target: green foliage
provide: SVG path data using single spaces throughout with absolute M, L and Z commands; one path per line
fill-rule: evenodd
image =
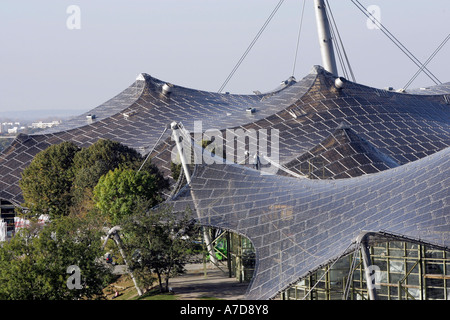
M 182 166 L 180 162 L 180 164 L 176 164 L 173 162 L 172 161 L 170 167 L 172 175 L 172 176 L 174 180 L 178 180 L 179 177 L 181 172 Z
M 31 163 L 22 173 L 22 178 L 19 183 L 25 200 L 24 206 L 28 208 L 32 211 L 48 214 L 51 218 L 63 215 L 67 215 L 72 202 L 71 188 L 74 175 L 72 168 L 73 160 L 79 149 L 76 145 L 71 142 L 64 142 L 57 145 L 53 145 L 42 151 L 36 155 Z
M 101 176 L 116 168 L 136 168 L 138 164 L 143 160 L 140 154 L 135 150 L 115 141 L 100 139 L 95 143 L 88 147 L 83 149 L 75 155 L 73 163 L 74 179 L 72 188 L 72 192 L 75 204 L 80 204 L 84 199 L 92 197 L 92 191 Z
M 143 212 L 161 202 L 161 192 L 168 187 L 168 182 L 151 162 L 147 161 L 138 172 L 144 158 L 134 150 L 119 143 L 107 140 L 100 140 L 87 148 L 81 149 L 71 142 L 64 142 L 50 147 L 36 155 L 29 167 L 24 170 L 20 184 L 25 201 L 24 205 L 29 211 L 29 219 L 44 214 L 49 214 L 51 223 L 43 228 L 28 228 L 15 235 L 11 241 L 0 244 L 0 299 L 73 299 L 98 297 L 109 275 L 102 262 L 104 253 L 100 242 L 104 217 L 108 218 L 110 223 L 117 224 L 136 210 Z M 67 267 L 75 265 L 81 269 L 82 277 L 82 289 L 67 289 Z
M 141 172 L 147 172 L 154 176 L 156 180 L 157 185 L 157 189 L 161 191 L 169 188 L 170 184 L 169 185 L 169 180 L 164 178 L 162 173 L 161 172 L 155 165 L 151 163 L 150 159 L 148 159 L 143 165 L 141 169 Z M 139 163 L 139 166 L 143 164 Z
M 80 219 L 73 217 L 62 217 L 46 225 L 38 234 L 29 229 L 24 229 L 8 242 L 4 242 L 0 248 L 0 299 L 24 300 L 70 300 L 82 298 L 98 298 L 102 296 L 102 289 L 111 276 L 109 270 L 100 262 L 103 255 L 103 250 L 101 250 L 100 229 L 95 220 L 89 219 Z M 67 282 L 71 274 L 67 272 L 67 267 L 77 265 L 81 271 L 81 289 L 68 289 Z
M 74 162 L 74 170 L 76 171 L 82 168 L 88 168 L 102 162 L 104 168 L 109 168 L 105 173 L 110 170 L 117 168 L 137 168 L 142 160 L 141 155 L 135 150 L 118 142 L 104 139 L 100 139 L 90 146 L 81 150 L 75 157 Z
M 98 209 L 109 218 L 111 223 L 115 225 L 120 224 L 123 218 L 131 214 L 140 201 L 145 201 L 149 207 L 153 207 L 162 200 L 160 195 L 160 191 L 158 183 L 158 177 L 154 174 L 144 171 L 137 171 L 129 169 L 116 169 L 113 171 L 109 171 L 106 175 L 102 176 L 94 189 L 94 197 L 95 203 Z
M 169 206 L 164 206 L 150 212 L 145 212 L 139 211 L 126 219 L 122 225 L 123 237 L 126 251 L 129 257 L 129 265 L 138 281 L 148 289 L 153 280 L 154 274 L 156 274 L 159 284 L 161 293 L 168 291 L 168 282 L 170 277 L 182 272 L 185 264 L 193 253 L 196 245 L 194 241 L 195 237 L 198 233 L 198 225 L 194 223 L 191 212 L 187 210 L 181 213 L 175 213 Z
M 72 214 L 85 214 L 94 208 L 93 198 L 93 190 L 102 176 L 115 169 L 137 169 L 145 159 L 137 151 L 122 144 L 109 140 L 100 139 L 89 147 L 81 149 L 71 142 L 64 142 L 57 145 L 53 145 L 37 154 L 28 168 L 23 171 L 20 183 L 25 202 L 23 206 L 29 209 L 32 216 L 36 212 L 49 214 L 51 218 Z M 140 172 L 145 172 L 152 176 L 156 183 L 157 189 L 163 189 L 168 188 L 168 182 L 151 162 L 147 161 Z

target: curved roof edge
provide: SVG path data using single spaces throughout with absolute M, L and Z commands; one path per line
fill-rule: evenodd
M 82 114 L 69 119 L 62 124 L 39 132 L 39 134 L 54 133 L 62 131 L 65 131 L 81 127 L 86 126 L 95 122 L 103 120 L 121 112 L 129 107 L 139 99 L 144 92 L 146 85 L 146 81 L 142 81 L 143 77 L 141 73 L 134 82 L 127 88 L 112 98 L 98 106 Z
M 371 175 L 339 180 L 300 180 L 288 177 L 262 175 L 256 170 L 236 165 L 202 165 L 192 178 L 190 191 L 171 203 L 176 208 L 185 209 L 187 204 L 192 204 L 197 211 L 199 223 L 237 232 L 246 236 L 254 243 L 257 259 L 255 276 L 250 284 L 246 297 L 250 299 L 269 299 L 275 297 L 276 293 L 294 281 L 302 278 L 312 270 L 324 265 L 331 259 L 337 259 L 350 247 L 362 230 L 367 230 L 398 239 L 419 241 L 448 250 L 450 242 L 449 232 L 445 225 L 449 218 L 447 206 L 438 207 L 445 197 L 442 187 L 446 187 L 447 180 L 441 175 L 448 163 L 449 147 L 428 157 L 404 165 Z M 280 265 L 278 259 L 280 251 L 289 258 Z M 356 199 L 362 200 L 359 206 L 352 205 Z M 278 274 L 278 268 L 283 268 L 286 273 Z M 221 182 L 220 178 L 229 178 L 229 182 Z M 195 197 L 191 196 L 193 190 Z
M 122 112 L 136 103 L 147 90 L 156 89 L 164 93 L 167 85 L 169 94 L 173 90 L 186 90 L 198 93 L 199 92 L 220 97 L 224 95 L 237 96 L 243 97 L 248 96 L 250 97 L 259 96 L 262 100 L 283 90 L 297 83 L 296 79 L 292 76 L 286 80 L 281 82 L 279 86 L 272 90 L 264 93 L 256 92 L 253 94 L 239 94 L 219 93 L 195 89 L 173 84 L 169 82 L 158 79 L 146 73 L 140 73 L 132 84 L 127 88 L 112 98 L 98 106 L 88 111 L 69 119 L 61 125 L 44 130 L 38 133 L 43 134 L 60 132 L 82 127 L 105 119 Z

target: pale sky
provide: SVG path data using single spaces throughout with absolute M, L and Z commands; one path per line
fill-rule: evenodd
M 81 113 L 95 107 L 111 98 L 133 83 L 139 73 L 146 73 L 165 81 L 191 88 L 216 92 L 220 87 L 277 4 L 278 0 L 79 0 L 0 0 L 0 111 L 48 109 L 77 109 Z M 419 69 L 380 31 L 367 28 L 367 18 L 348 0 L 329 0 L 337 24 L 358 83 L 379 88 L 389 87 L 402 88 Z M 267 91 L 277 87 L 279 83 L 292 75 L 293 65 L 303 0 L 286 0 L 224 90 L 233 93 L 252 94 L 254 90 Z M 450 32 L 450 1 L 446 0 L 359 0 L 365 7 L 376 5 L 380 8 L 381 22 L 423 63 L 427 59 Z M 299 80 L 308 74 L 313 65 L 322 65 L 320 54 L 312 0 L 307 0 L 296 67 L 294 76 Z M 427 67 L 442 82 L 450 82 L 450 40 Z M 80 29 L 69 30 L 66 23 L 71 15 L 66 12 L 70 4 L 80 7 Z M 426 76 L 421 74 L 409 88 L 429 86 L 435 84 Z

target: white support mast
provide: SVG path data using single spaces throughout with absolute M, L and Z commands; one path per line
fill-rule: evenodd
M 375 278 L 372 274 L 372 265 L 369 248 L 368 237 L 374 233 L 363 231 L 356 237 L 356 242 L 360 244 L 364 269 L 365 276 L 368 295 L 370 300 L 377 300 L 377 294 L 375 284 L 374 285 Z M 357 254 L 356 252 L 353 254 Z
M 173 137 L 176 143 L 177 148 L 180 158 L 182 166 L 188 185 L 191 183 L 191 176 L 186 158 L 180 140 L 180 135 L 178 130 L 180 130 L 180 125 L 176 122 L 171 122 L 171 126 Z M 213 264 L 217 265 L 217 259 L 215 255 L 214 248 L 212 244 L 211 238 L 209 234 L 205 228 L 203 228 L 203 234 L 205 242 L 208 252 L 210 255 L 210 260 Z M 195 208 L 198 214 L 197 202 L 194 191 L 191 188 L 191 194 Z
M 326 11 L 324 0 L 314 0 L 314 3 L 319 40 L 320 49 L 321 51 L 322 61 L 324 69 L 338 77 L 338 75 L 336 63 L 331 35 L 329 22 Z

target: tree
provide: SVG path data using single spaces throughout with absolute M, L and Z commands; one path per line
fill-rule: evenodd
M 77 210 L 85 205 L 88 209 L 92 208 L 93 189 L 97 184 L 101 176 L 116 169 L 130 169 L 137 170 L 145 159 L 135 150 L 118 142 L 102 139 L 100 139 L 90 146 L 83 149 L 75 155 L 73 163 L 74 179 L 72 188 L 73 202 Z M 141 170 L 154 174 L 159 189 L 164 189 L 168 187 L 168 182 L 154 165 L 153 166 L 149 160 L 143 165 Z
M 51 218 L 57 217 L 71 213 L 78 214 L 85 214 L 94 209 L 93 196 L 93 190 L 101 176 L 116 168 L 125 169 L 138 169 L 145 159 L 135 150 L 115 141 L 100 139 L 89 147 L 80 149 L 73 142 L 64 142 L 50 147 L 38 153 L 28 167 L 23 171 L 20 185 L 25 202 L 22 206 L 28 209 L 30 215 L 35 215 L 34 212 L 49 214 Z M 142 167 L 141 171 L 146 172 L 154 176 L 158 189 L 164 189 L 168 187 L 169 183 L 152 163 L 148 160 Z
M 184 212 L 178 213 L 173 212 L 169 206 L 164 206 L 149 212 L 141 211 L 129 216 L 122 225 L 123 238 L 130 266 L 139 282 L 148 289 L 154 281 L 154 274 L 156 274 L 161 292 L 168 292 L 169 278 L 182 272 L 186 263 L 191 255 L 195 253 L 196 244 L 194 240 L 198 232 L 198 225 L 194 222 L 190 209 Z
M 67 215 L 72 202 L 71 188 L 74 177 L 74 173 L 72 169 L 73 160 L 75 156 L 80 149 L 72 142 L 64 142 L 57 145 L 53 145 L 38 153 L 27 168 L 22 172 L 22 177 L 19 183 L 24 199 L 24 206 L 34 212 L 34 211 L 45 214 L 48 214 L 51 218 L 63 215 Z
M 173 179 L 177 181 L 181 173 L 182 167 L 181 163 L 179 164 L 177 164 L 173 162 L 171 162 L 170 167 Z
M 101 177 L 94 189 L 94 199 L 96 206 L 104 215 L 108 217 L 113 225 L 120 224 L 123 218 L 133 213 L 136 206 L 140 201 L 145 201 L 150 208 L 162 201 L 161 192 L 158 182 L 158 175 L 144 171 L 137 171 L 129 169 L 115 169 L 114 171 L 110 171 L 105 175 Z
M 103 162 L 106 168 L 112 169 L 117 168 L 136 168 L 142 162 L 142 157 L 136 150 L 118 142 L 106 139 L 100 139 L 88 147 L 81 150 L 79 154 L 77 154 L 74 160 L 74 166 L 75 170 L 90 167 L 94 165 L 98 162 Z
M 100 177 L 108 172 L 117 168 L 136 168 L 142 160 L 141 156 L 137 151 L 118 142 L 103 139 L 99 139 L 98 141 L 88 147 L 83 149 L 75 155 L 73 163 L 74 179 L 72 188 L 72 192 L 75 204 L 79 204 L 87 199 L 92 198 L 93 189 L 98 182 Z
M 101 247 L 101 229 L 98 223 L 98 219 L 82 219 L 71 217 L 61 217 L 47 225 L 37 233 L 30 229 L 23 229 L 8 242 L 4 242 L 0 248 L 0 299 L 24 300 L 70 300 L 84 298 L 102 298 L 102 289 L 111 276 L 109 269 L 102 263 L 103 251 Z M 80 271 L 79 287 L 74 288 L 69 286 L 71 275 L 68 271 L 70 266 L 76 266 Z

